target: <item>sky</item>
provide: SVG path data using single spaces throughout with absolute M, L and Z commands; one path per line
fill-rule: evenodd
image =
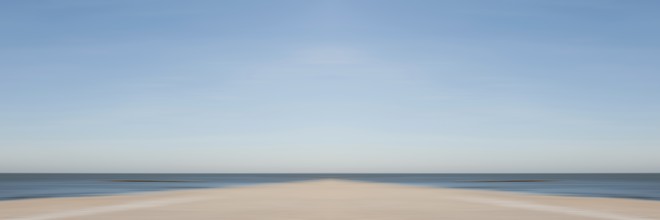
M 73 172 L 256 173 L 307 172 L 524 173 L 589 172 L 660 172 L 660 21 L 660 1 L 564 0 L 249 0 L 113 0 L 10 0 L 0 2 L 0 172 Z

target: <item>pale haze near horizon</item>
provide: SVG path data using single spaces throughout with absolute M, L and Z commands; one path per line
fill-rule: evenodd
M 367 0 L 345 1 L 147 1 L 64 1 L 0 1 L 0 172 L 452 172 L 660 172 L 660 28 L 659 1 L 579 1 L 383 1 Z

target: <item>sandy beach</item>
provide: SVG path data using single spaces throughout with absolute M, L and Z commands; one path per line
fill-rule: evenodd
M 626 220 L 660 219 L 660 202 L 628 199 L 573 197 L 537 195 L 490 191 L 418 187 L 401 185 L 333 180 L 298 182 L 275 184 L 267 184 L 245 187 L 171 191 L 105 196 L 12 200 L 0 202 L 0 219 L 15 220 L 84 219 L 230 219 L 240 220 L 257 219 L 287 220 L 300 219 L 400 220 L 431 219 L 601 219 Z

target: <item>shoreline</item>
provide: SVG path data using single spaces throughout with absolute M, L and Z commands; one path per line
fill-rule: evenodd
M 282 182 L 258 183 L 241 184 L 220 186 L 197 187 L 175 188 L 159 188 L 140 190 L 129 190 L 121 192 L 107 193 L 89 193 L 46 196 L 24 197 L 10 197 L 0 198 L 0 202 L 9 201 L 15 201 L 39 199 L 70 198 L 113 196 L 130 195 L 134 194 L 167 192 L 195 190 L 216 189 L 228 189 L 246 187 L 274 184 L 284 184 L 302 182 L 316 181 L 335 180 L 333 179 L 321 179 L 317 180 L 305 180 Z M 397 185 L 435 189 L 449 189 L 475 191 L 495 192 L 499 192 L 528 195 L 553 196 L 587 198 L 620 199 L 630 200 L 651 201 L 660 202 L 660 199 L 652 197 L 613 196 L 601 195 L 577 194 L 545 193 L 545 192 L 503 189 L 485 188 L 452 187 L 446 186 L 434 186 L 419 184 L 396 183 L 386 182 L 367 181 L 355 180 L 347 180 L 339 179 L 339 181 L 347 181 L 380 184 Z M 195 181 L 111 181 L 106 182 L 127 183 L 166 183 L 197 182 Z M 514 182 L 512 181 L 465 181 L 468 182 L 494 183 L 503 182 Z M 532 183 L 536 181 L 529 181 Z
M 552 195 L 597 198 L 621 198 L 651 201 L 660 201 L 660 174 L 590 174 L 586 175 L 548 174 L 388 174 L 275 174 L 271 175 L 251 174 L 61 174 L 48 175 L 36 174 L 0 174 L 0 201 L 7 201 L 46 198 L 81 197 L 131 194 L 133 193 L 169 191 L 187 189 L 209 189 L 277 183 L 330 179 L 376 183 L 389 183 L 439 188 L 497 191 L 541 195 Z
M 488 218 L 490 213 L 498 213 L 498 217 L 505 216 L 510 219 L 595 219 L 640 220 L 660 219 L 660 201 L 613 198 L 571 197 L 513 193 L 500 191 L 423 187 L 386 183 L 374 183 L 338 180 L 317 180 L 287 183 L 275 183 L 236 187 L 205 189 L 192 189 L 103 196 L 29 199 L 0 201 L 0 219 L 15 220 L 84 219 L 135 219 L 148 218 L 171 219 L 194 218 L 259 219 L 433 219 L 441 218 L 458 219 L 471 219 Z

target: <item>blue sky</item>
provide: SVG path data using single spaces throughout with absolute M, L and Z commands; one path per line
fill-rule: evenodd
M 92 0 L 20 1 L 1 1 L 0 7 L 0 172 L 660 172 L 660 61 L 660 18 L 658 1 L 556 0 L 381 1 L 371 0 L 228 1 Z

